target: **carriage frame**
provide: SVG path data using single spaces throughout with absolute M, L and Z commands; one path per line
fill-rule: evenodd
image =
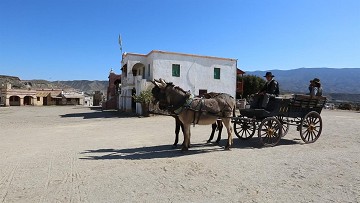
M 277 97 L 269 101 L 267 110 L 263 109 L 240 109 L 240 115 L 231 119 L 234 124 L 234 130 L 235 134 L 239 139 L 246 140 L 251 139 L 256 131 L 258 134 L 260 144 L 264 146 L 275 146 L 288 132 L 290 124 L 296 126 L 297 131 L 299 131 L 301 139 L 306 143 L 313 143 L 320 137 L 322 130 L 322 119 L 320 114 L 328 98 L 321 96 L 317 96 L 313 97 L 309 95 L 299 95 L 293 95 L 293 98 L 285 98 Z

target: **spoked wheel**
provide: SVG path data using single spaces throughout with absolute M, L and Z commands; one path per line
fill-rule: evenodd
M 282 136 L 282 126 L 280 121 L 274 117 L 268 117 L 263 120 L 259 126 L 258 131 L 258 136 L 260 140 L 260 143 L 265 146 L 275 146 L 280 140 Z
M 243 119 L 241 118 L 234 122 L 234 131 L 236 136 L 240 139 L 246 140 L 252 138 L 255 133 L 256 127 L 255 122 L 248 119 Z
M 282 125 L 282 137 L 283 137 L 288 133 L 290 124 L 288 123 L 290 122 L 288 117 L 278 116 L 275 117 L 280 121 L 280 122 Z
M 305 115 L 301 122 L 300 129 L 300 135 L 302 140 L 306 143 L 312 143 L 316 141 L 319 137 L 322 131 L 322 119 L 320 115 L 320 114 L 315 111 L 312 111 Z

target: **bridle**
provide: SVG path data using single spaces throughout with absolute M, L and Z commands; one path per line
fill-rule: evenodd
M 189 98 L 191 94 L 180 88 L 175 86 L 171 83 L 165 83 L 167 84 L 165 88 L 161 89 L 160 92 L 165 95 L 166 98 L 165 98 L 168 110 L 172 112 L 174 112 L 181 108 L 182 108 L 185 103 Z M 182 99 L 178 101 L 174 101 L 174 97 L 175 98 L 179 96 L 174 94 L 179 91 L 181 91 L 181 94 L 183 94 L 183 98 Z M 179 94 L 178 92 L 177 94 Z

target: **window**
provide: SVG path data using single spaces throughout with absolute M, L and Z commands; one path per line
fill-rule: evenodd
M 180 77 L 180 64 L 172 64 L 172 76 L 176 77 Z
M 220 68 L 214 68 L 214 79 L 220 79 Z
M 150 64 L 148 64 L 148 77 L 150 77 Z
M 37 101 L 40 101 L 40 97 L 37 97 Z
M 208 92 L 207 91 L 206 89 L 205 89 L 199 89 L 199 96 L 201 97 Z

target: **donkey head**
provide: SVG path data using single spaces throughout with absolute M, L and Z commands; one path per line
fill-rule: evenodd
M 186 101 L 190 96 L 190 93 L 185 91 L 179 87 L 175 86 L 172 82 L 166 82 L 166 81 L 162 79 L 156 80 L 155 79 L 151 82 L 156 86 L 152 89 L 153 98 L 154 96 L 154 101 L 155 103 L 159 102 L 159 108 L 163 110 L 168 110 L 172 111 L 181 107 Z
M 168 85 L 172 85 L 172 83 L 168 83 L 164 80 L 160 78 L 159 80 L 154 79 L 152 82 L 155 85 L 153 89 L 152 90 L 153 97 L 154 99 L 153 103 L 159 103 L 159 108 L 162 110 L 166 110 L 168 109 L 170 104 L 169 104 L 167 100 L 167 96 L 165 90 Z

